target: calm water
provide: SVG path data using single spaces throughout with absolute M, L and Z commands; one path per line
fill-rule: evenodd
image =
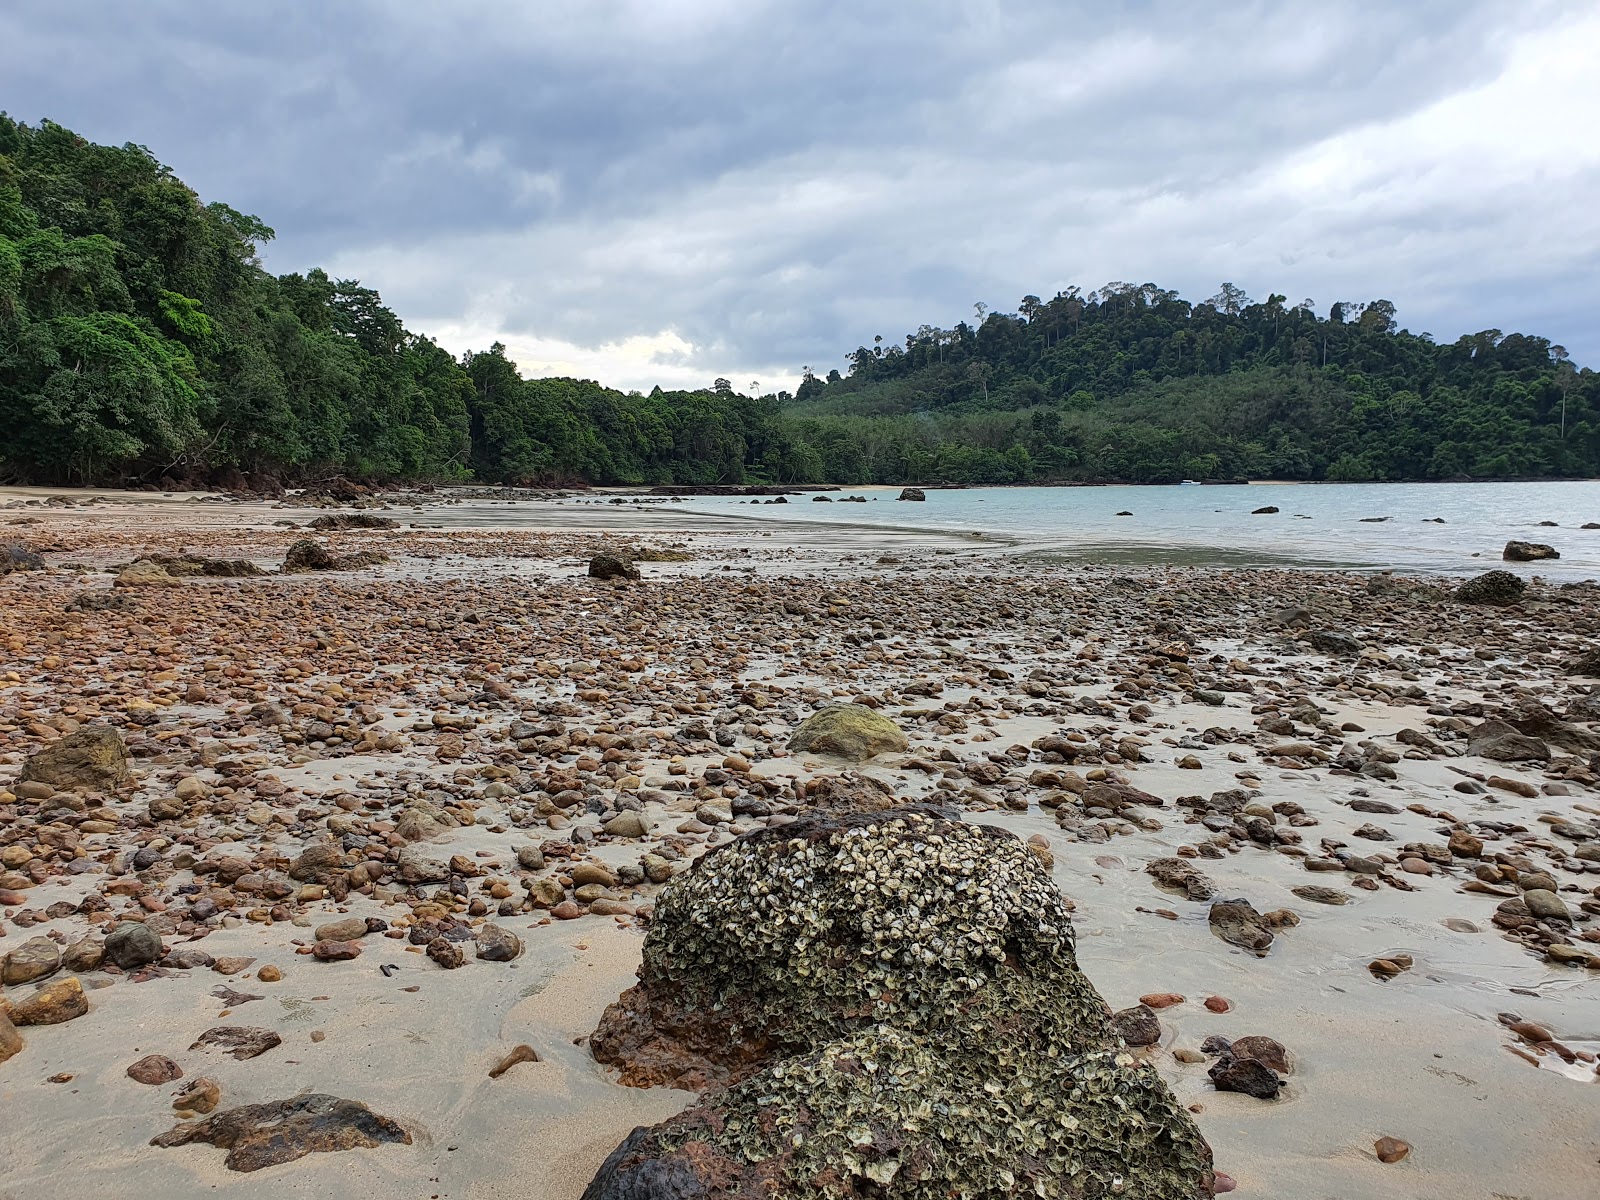
M 1600 530 L 1583 530 L 1582 524 L 1600 521 L 1600 482 L 1545 483 L 1284 485 L 1057 488 L 983 488 L 927 492 L 926 503 L 897 502 L 898 489 L 855 489 L 833 494 L 833 504 L 790 496 L 788 505 L 756 505 L 734 497 L 694 497 L 671 510 L 759 520 L 978 534 L 1012 540 L 1024 551 L 1112 560 L 1394 568 L 1408 571 L 1468 574 L 1497 566 L 1559 580 L 1600 578 Z M 1501 550 L 1512 539 L 1548 543 L 1563 555 L 1559 562 L 1501 564 Z M 865 494 L 868 503 L 838 503 L 838 495 Z M 1252 510 L 1273 504 L 1282 511 L 1273 515 L 1253 515 Z M 1558 522 L 1556 529 L 1538 525 L 1545 520 Z

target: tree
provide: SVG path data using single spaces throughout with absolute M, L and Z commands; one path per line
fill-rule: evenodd
M 1207 301 L 1220 312 L 1230 317 L 1236 317 L 1252 302 L 1245 292 L 1230 282 L 1223 282 L 1220 287 L 1218 293 Z

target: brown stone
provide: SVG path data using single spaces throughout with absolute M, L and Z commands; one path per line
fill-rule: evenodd
M 151 1054 L 137 1061 L 127 1068 L 126 1075 L 138 1082 L 149 1085 L 157 1085 L 167 1083 L 182 1077 L 184 1073 L 181 1067 L 171 1059 L 161 1055 Z

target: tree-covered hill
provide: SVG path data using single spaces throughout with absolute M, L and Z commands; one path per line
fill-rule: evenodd
M 1397 329 L 1392 303 L 1334 304 L 1324 318 L 1276 293 L 1258 304 L 1227 283 L 1212 300 L 1193 304 L 1147 283 L 1024 298 L 1016 314 L 987 313 L 947 331 L 925 325 L 899 344 L 857 348 L 845 373 L 806 374 L 797 394 L 740 395 L 723 379 L 704 391 L 623 393 L 586 380 L 522 378 L 500 345 L 458 359 L 404 325 L 373 290 L 319 271 L 273 277 L 257 257 L 273 230 L 221 202 L 205 203 L 142 146 L 100 147 L 49 121 L 31 127 L 0 114 L 0 481 L 136 484 L 305 482 L 342 473 L 364 479 L 572 483 L 732 483 L 1001 482 L 1255 477 L 1373 479 L 1600 475 L 1600 379 L 1544 339 L 1490 330 L 1444 344 Z
M 1281 294 L 1255 303 L 1229 283 L 1206 302 L 1191 303 L 1155 286 L 1114 283 L 1086 294 L 1073 287 L 1049 300 L 1025 296 L 1016 315 L 978 311 L 978 322 L 944 330 L 923 326 L 899 345 L 860 347 L 849 356 L 848 374 L 808 375 L 784 417 L 793 434 L 820 453 L 824 475 L 840 480 L 923 478 L 1002 482 L 1036 479 L 1167 481 L 1183 478 L 1417 479 L 1600 475 L 1600 379 L 1543 338 L 1487 330 L 1444 344 L 1397 328 L 1393 303 L 1336 303 L 1320 318 L 1309 299 L 1291 307 Z

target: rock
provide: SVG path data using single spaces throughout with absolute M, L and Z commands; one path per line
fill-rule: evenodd
M 1549 545 L 1515 540 L 1507 542 L 1503 550 L 1502 557 L 1504 561 L 1521 562 L 1560 559 L 1560 553 Z
M 314 936 L 317 941 L 351 942 L 358 941 L 366 936 L 369 931 L 366 919 L 358 917 L 348 917 L 315 927 Z
M 138 1082 L 149 1085 L 158 1085 L 173 1081 L 182 1077 L 184 1073 L 181 1067 L 171 1059 L 161 1055 L 152 1054 L 142 1058 L 129 1066 L 126 1071 L 127 1076 Z
M 175 1147 L 202 1141 L 229 1150 L 224 1162 L 231 1171 L 247 1172 L 296 1160 L 308 1154 L 376 1147 L 385 1144 L 411 1144 L 412 1136 L 394 1121 L 371 1111 L 366 1105 L 325 1094 L 307 1093 L 285 1100 L 230 1109 L 195 1124 L 181 1124 L 152 1140 L 152 1146 Z
M 573 865 L 568 872 L 575 887 L 579 887 L 593 884 L 608 888 L 615 886 L 617 879 L 611 869 L 603 864 L 591 862 L 580 862 Z
M 1234 1039 L 1231 1044 L 1231 1052 L 1236 1058 L 1253 1059 L 1262 1063 L 1275 1072 L 1281 1074 L 1288 1074 L 1290 1069 L 1288 1052 L 1281 1044 L 1272 1038 L 1258 1035 L 1250 1035 Z
M 164 953 L 159 936 L 147 925 L 137 922 L 121 922 L 104 937 L 104 956 L 123 970 L 133 970 L 160 960 Z
M 1448 842 L 1448 848 L 1451 854 L 1458 857 L 1475 858 L 1479 857 L 1483 854 L 1484 844 L 1482 839 L 1461 829 L 1456 829 L 1451 832 Z
M 346 961 L 359 957 L 363 948 L 354 940 L 318 940 L 312 947 L 312 956 L 319 961 L 328 962 Z
M 712 848 L 671 879 L 658 899 L 637 984 L 609 1008 L 589 1042 L 597 1059 L 617 1066 L 627 1084 L 714 1088 L 697 1106 L 653 1129 L 639 1129 L 610 1157 L 584 1195 L 590 1200 L 651 1196 L 778 1195 L 778 1180 L 836 1179 L 840 1195 L 1101 1195 L 1126 1187 L 1128 1196 L 1190 1196 L 1209 1188 L 1209 1149 L 1150 1066 L 1129 1061 L 1105 1005 L 1076 966 L 1067 907 L 1037 859 L 1015 836 L 925 806 L 855 814 L 812 813 Z M 925 1122 L 916 1113 L 965 1113 L 961 1120 Z M 922 1173 L 895 1181 L 904 1163 Z M 1027 1123 L 1004 1114 L 1026 1110 Z
M 1143 1003 L 1114 1013 L 1112 1019 L 1119 1035 L 1129 1047 L 1143 1047 L 1156 1044 L 1160 1040 L 1161 1032 L 1159 1021 L 1150 1006 Z
M 903 752 L 909 747 L 906 738 L 892 722 L 866 706 L 853 704 L 841 704 L 821 709 L 801 723 L 788 743 L 788 748 L 793 752 L 830 754 L 856 762 L 865 761 L 885 753 Z
M 366 512 L 322 514 L 306 523 L 306 528 L 331 531 L 354 529 L 398 529 L 398 522 L 392 518 Z
M 922 489 L 914 487 L 904 487 L 897 499 L 901 501 L 907 501 L 926 502 L 926 496 Z
M 1252 510 L 1252 515 L 1269 515 L 1278 514 L 1280 511 L 1279 507 L 1274 505 L 1268 505 Z
M 407 845 L 399 854 L 398 863 L 400 878 L 407 883 L 425 883 L 440 882 L 448 878 L 449 870 L 446 863 L 427 854 L 420 845 Z
M 1317 885 L 1301 885 L 1293 888 L 1292 893 L 1298 897 L 1312 902 L 1333 905 L 1344 905 L 1350 900 L 1349 894 L 1336 889 Z
M 85 789 L 108 791 L 130 779 L 129 754 L 121 734 L 109 726 L 90 725 L 55 740 L 24 762 L 21 780 L 47 783 L 58 789 Z
M 188 1119 L 213 1112 L 220 1102 L 221 1094 L 220 1086 L 216 1080 L 202 1076 L 189 1081 L 173 1098 L 172 1105 L 180 1117 Z
M 1489 788 L 1505 791 L 1527 798 L 1536 798 L 1539 794 L 1539 789 L 1527 781 L 1495 775 L 1489 777 L 1486 781 Z
M 1455 589 L 1454 597 L 1459 602 L 1503 607 L 1514 605 L 1520 601 L 1526 589 L 1526 582 L 1518 576 L 1504 570 L 1493 570 L 1465 582 Z
M 1600 677 L 1600 646 L 1590 646 L 1578 654 L 1567 666 L 1567 673 L 1576 675 Z
M 281 981 L 283 977 L 282 972 L 278 967 L 268 964 L 259 969 L 256 976 L 261 982 L 276 982 Z
M 641 578 L 640 570 L 629 557 L 613 554 L 603 553 L 594 556 L 589 562 L 587 572 L 590 577 L 600 579 L 620 579 L 637 580 Z
M 572 920 L 583 916 L 583 911 L 577 903 L 572 900 L 565 900 L 553 906 L 550 910 L 552 916 L 561 920 Z
M 1242 1093 L 1263 1100 L 1276 1099 L 1283 1082 L 1264 1062 L 1250 1058 L 1241 1058 L 1225 1055 L 1209 1069 L 1208 1073 L 1216 1090 Z
M 1363 643 L 1348 634 L 1329 630 L 1315 630 L 1308 632 L 1305 636 L 1311 647 L 1321 653 L 1332 656 L 1353 656 L 1359 654 L 1363 648 Z
M 1374 1145 L 1374 1152 L 1381 1163 L 1392 1164 L 1400 1162 L 1410 1154 L 1412 1147 L 1406 1141 L 1386 1136 L 1378 1138 Z
M 1183 995 L 1175 993 L 1158 993 L 1145 995 L 1140 997 L 1140 1003 L 1154 1010 L 1162 1010 L 1182 1004 L 1186 1000 Z
M 10 1016 L 4 1007 L 0 1007 L 0 1065 L 25 1049 L 25 1041 L 17 1030 Z
M 15 572 L 32 571 L 41 571 L 47 568 L 43 558 L 29 547 L 22 544 L 11 544 L 0 548 L 0 578 Z
M 1233 1005 L 1226 998 L 1219 996 L 1211 996 L 1204 1001 L 1204 1007 L 1209 1011 L 1216 1014 L 1224 1014 L 1231 1011 Z
M 1245 899 L 1214 902 L 1209 911 L 1209 921 L 1212 931 L 1226 942 L 1264 956 L 1270 948 L 1275 937 L 1267 920 Z
M 465 954 L 458 945 L 444 937 L 435 937 L 426 944 L 426 955 L 444 969 L 459 969 L 465 962 Z
M 42 985 L 23 1000 L 10 1002 L 10 1019 L 16 1026 L 49 1025 L 63 1023 L 85 1015 L 89 1010 L 88 999 L 78 979 L 74 975 Z
M 495 962 L 509 962 L 520 956 L 524 947 L 521 939 L 502 927 L 489 923 L 479 928 L 475 936 L 477 956 L 480 960 Z
M 1520 732 L 1505 721 L 1490 718 L 1468 732 L 1468 753 L 1504 762 L 1534 761 L 1548 761 L 1551 753 L 1542 741 Z
M 1165 857 L 1152 860 L 1146 864 L 1145 871 L 1153 877 L 1161 886 L 1180 891 L 1190 900 L 1203 901 L 1213 898 L 1217 892 L 1214 883 L 1187 860 L 1176 857 Z
M 536 1063 L 541 1061 L 540 1057 L 532 1047 L 525 1044 L 520 1044 L 511 1051 L 494 1067 L 488 1072 L 491 1079 L 501 1077 L 514 1066 L 523 1063 Z
M 281 1044 L 282 1038 L 275 1032 L 266 1028 L 235 1026 L 218 1026 L 206 1031 L 188 1048 L 221 1050 L 242 1061 L 256 1057 Z
M 826 774 L 817 776 L 804 784 L 804 801 L 808 809 L 838 813 L 879 811 L 896 806 L 899 802 L 892 789 L 887 783 L 856 771 L 847 771 L 841 774 Z
M 253 957 L 239 956 L 222 956 L 215 959 L 212 965 L 212 970 L 225 976 L 236 974 L 248 968 L 256 961 Z
M 314 880 L 326 874 L 343 869 L 343 854 L 339 846 L 329 843 L 317 843 L 306 848 L 294 859 L 289 868 L 290 878 L 299 881 Z
M 28 940 L 10 951 L 4 958 L 0 973 L 0 982 L 12 986 L 29 983 L 49 976 L 61 968 L 62 958 L 60 947 L 48 937 L 37 937 Z
M 1147 1200 L 1178 1200 L 1212 1194 L 1211 1154 L 1187 1116 L 1147 1064 L 1122 1065 L 1125 1051 L 1100 1050 L 1029 1060 L 1026 1074 L 973 1075 L 962 1049 L 888 1025 L 865 1028 L 773 1065 L 654 1127 L 636 1129 L 604 1162 L 582 1200 L 708 1200 L 712 1197 L 878 1196 L 891 1197 L 1125 1196 Z M 927 1119 L 927 1114 L 961 1114 L 956 1119 Z M 867 1063 L 876 1068 L 868 1084 L 862 1076 Z M 834 1181 L 824 1191 L 813 1180 Z
M 611 836 L 632 839 L 642 838 L 648 835 L 650 828 L 641 813 L 634 811 L 624 811 L 606 822 L 603 827 L 604 831 Z
M 167 569 L 160 564 L 149 560 L 139 560 L 123 567 L 117 574 L 113 582 L 113 588 L 163 587 L 168 588 L 182 587 L 182 579 L 169 573 Z
M 1533 889 L 1524 892 L 1523 900 L 1527 907 L 1529 914 L 1537 919 L 1566 924 L 1572 921 L 1571 912 L 1553 890 Z
M 1384 980 L 1392 978 L 1410 970 L 1414 964 L 1411 956 L 1397 954 L 1372 960 L 1368 965 L 1368 969 L 1377 979 Z
M 323 545 L 312 539 L 300 539 L 290 546 L 280 570 L 283 574 L 346 570 L 379 564 L 387 561 L 387 557 L 380 553 L 368 551 L 341 556 L 335 556 Z

